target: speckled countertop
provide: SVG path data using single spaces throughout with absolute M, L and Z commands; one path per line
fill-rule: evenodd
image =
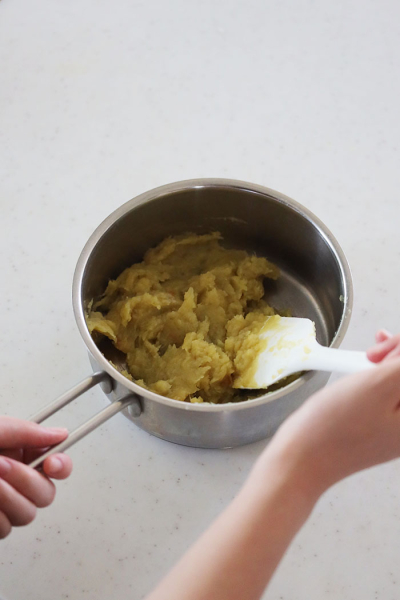
M 365 349 L 378 325 L 399 331 L 400 280 L 399 263 L 400 7 L 394 0 L 350 0 L 346 2 L 204 0 L 147 1 L 61 0 L 0 1 L 0 57 L 1 355 L 0 411 L 25 418 L 90 372 L 87 355 L 74 321 L 70 299 L 73 269 L 86 239 L 103 218 L 129 198 L 160 184 L 193 177 L 230 177 L 267 185 L 291 196 L 316 213 L 338 237 L 352 268 L 355 287 L 354 313 L 343 347 Z M 76 464 L 70 480 L 59 484 L 55 505 L 40 512 L 33 526 L 16 530 L 0 547 L 0 592 L 6 600 L 141 599 L 237 491 L 265 442 L 229 451 L 204 451 L 176 446 L 149 436 L 119 415 L 69 451 Z M 397 600 L 400 593 L 400 462 L 359 474 L 326 493 L 288 553 L 264 599 L 271 600 Z M 97 389 L 55 416 L 52 422 L 72 427 L 108 403 Z

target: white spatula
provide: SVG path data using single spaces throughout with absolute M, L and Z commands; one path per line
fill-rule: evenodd
M 368 360 L 365 352 L 342 350 L 321 346 L 316 340 L 315 324 L 310 320 L 305 318 L 291 318 L 276 316 L 266 317 L 266 322 L 259 334 L 260 346 L 258 353 L 250 367 L 244 372 L 239 374 L 235 387 L 247 389 L 263 389 L 294 373 L 310 370 L 333 371 L 347 373 L 356 372 L 373 367 L 373 363 Z

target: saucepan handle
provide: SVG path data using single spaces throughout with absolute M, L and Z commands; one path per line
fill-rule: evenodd
M 49 456 L 66 450 L 110 418 L 130 405 L 135 406 L 134 412 L 134 416 L 139 416 L 141 412 L 141 407 L 140 402 L 137 396 L 133 394 L 129 394 L 124 398 L 113 402 L 79 427 L 69 434 L 65 440 L 52 448 L 30 463 L 31 468 L 39 468 L 43 461 Z M 104 372 L 100 371 L 93 374 L 81 382 L 40 411 L 33 416 L 30 420 L 37 423 L 40 423 L 47 418 L 99 383 L 103 383 L 106 387 L 106 393 L 111 392 L 112 388 L 112 380 L 110 376 Z

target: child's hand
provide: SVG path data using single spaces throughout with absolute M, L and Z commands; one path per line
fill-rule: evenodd
M 68 477 L 72 470 L 72 462 L 70 458 L 63 454 L 52 455 L 45 460 L 43 464 L 44 475 L 24 464 L 32 460 L 50 446 L 57 444 L 64 440 L 68 434 L 66 429 L 53 429 L 44 427 L 31 422 L 8 417 L 0 416 L 0 538 L 5 538 L 10 532 L 13 526 L 19 526 L 29 524 L 35 517 L 37 507 L 41 508 L 50 505 L 55 495 L 55 485 L 47 478 L 62 479 Z
M 277 460 L 282 469 L 287 469 L 306 493 L 317 497 L 333 484 L 355 472 L 400 456 L 400 337 L 381 332 L 376 335 L 378 344 L 368 351 L 369 360 L 380 363 L 373 369 L 344 378 L 314 395 L 283 424 L 260 460 L 260 465 Z
M 379 363 L 383 360 L 388 360 L 400 356 L 400 334 L 393 336 L 389 333 L 383 330 L 377 331 L 376 338 L 377 344 L 368 350 L 367 353 L 369 360 L 375 363 Z

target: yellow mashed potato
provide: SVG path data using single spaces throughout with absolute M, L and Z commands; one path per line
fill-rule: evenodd
M 87 325 L 94 337 L 102 335 L 111 339 L 116 348 L 126 354 L 127 371 L 125 375 L 140 385 L 159 394 L 181 401 L 223 403 L 246 399 L 251 394 L 235 389 L 235 382 L 240 380 L 240 373 L 247 369 L 256 355 L 259 342 L 257 335 L 266 317 L 276 313 L 264 298 L 263 278 L 278 279 L 279 269 L 265 258 L 249 255 L 246 251 L 226 249 L 220 245 L 221 235 L 217 232 L 204 235 L 190 234 L 169 238 L 147 252 L 143 261 L 128 268 L 115 280 L 110 281 L 102 298 L 91 305 L 87 315 Z

